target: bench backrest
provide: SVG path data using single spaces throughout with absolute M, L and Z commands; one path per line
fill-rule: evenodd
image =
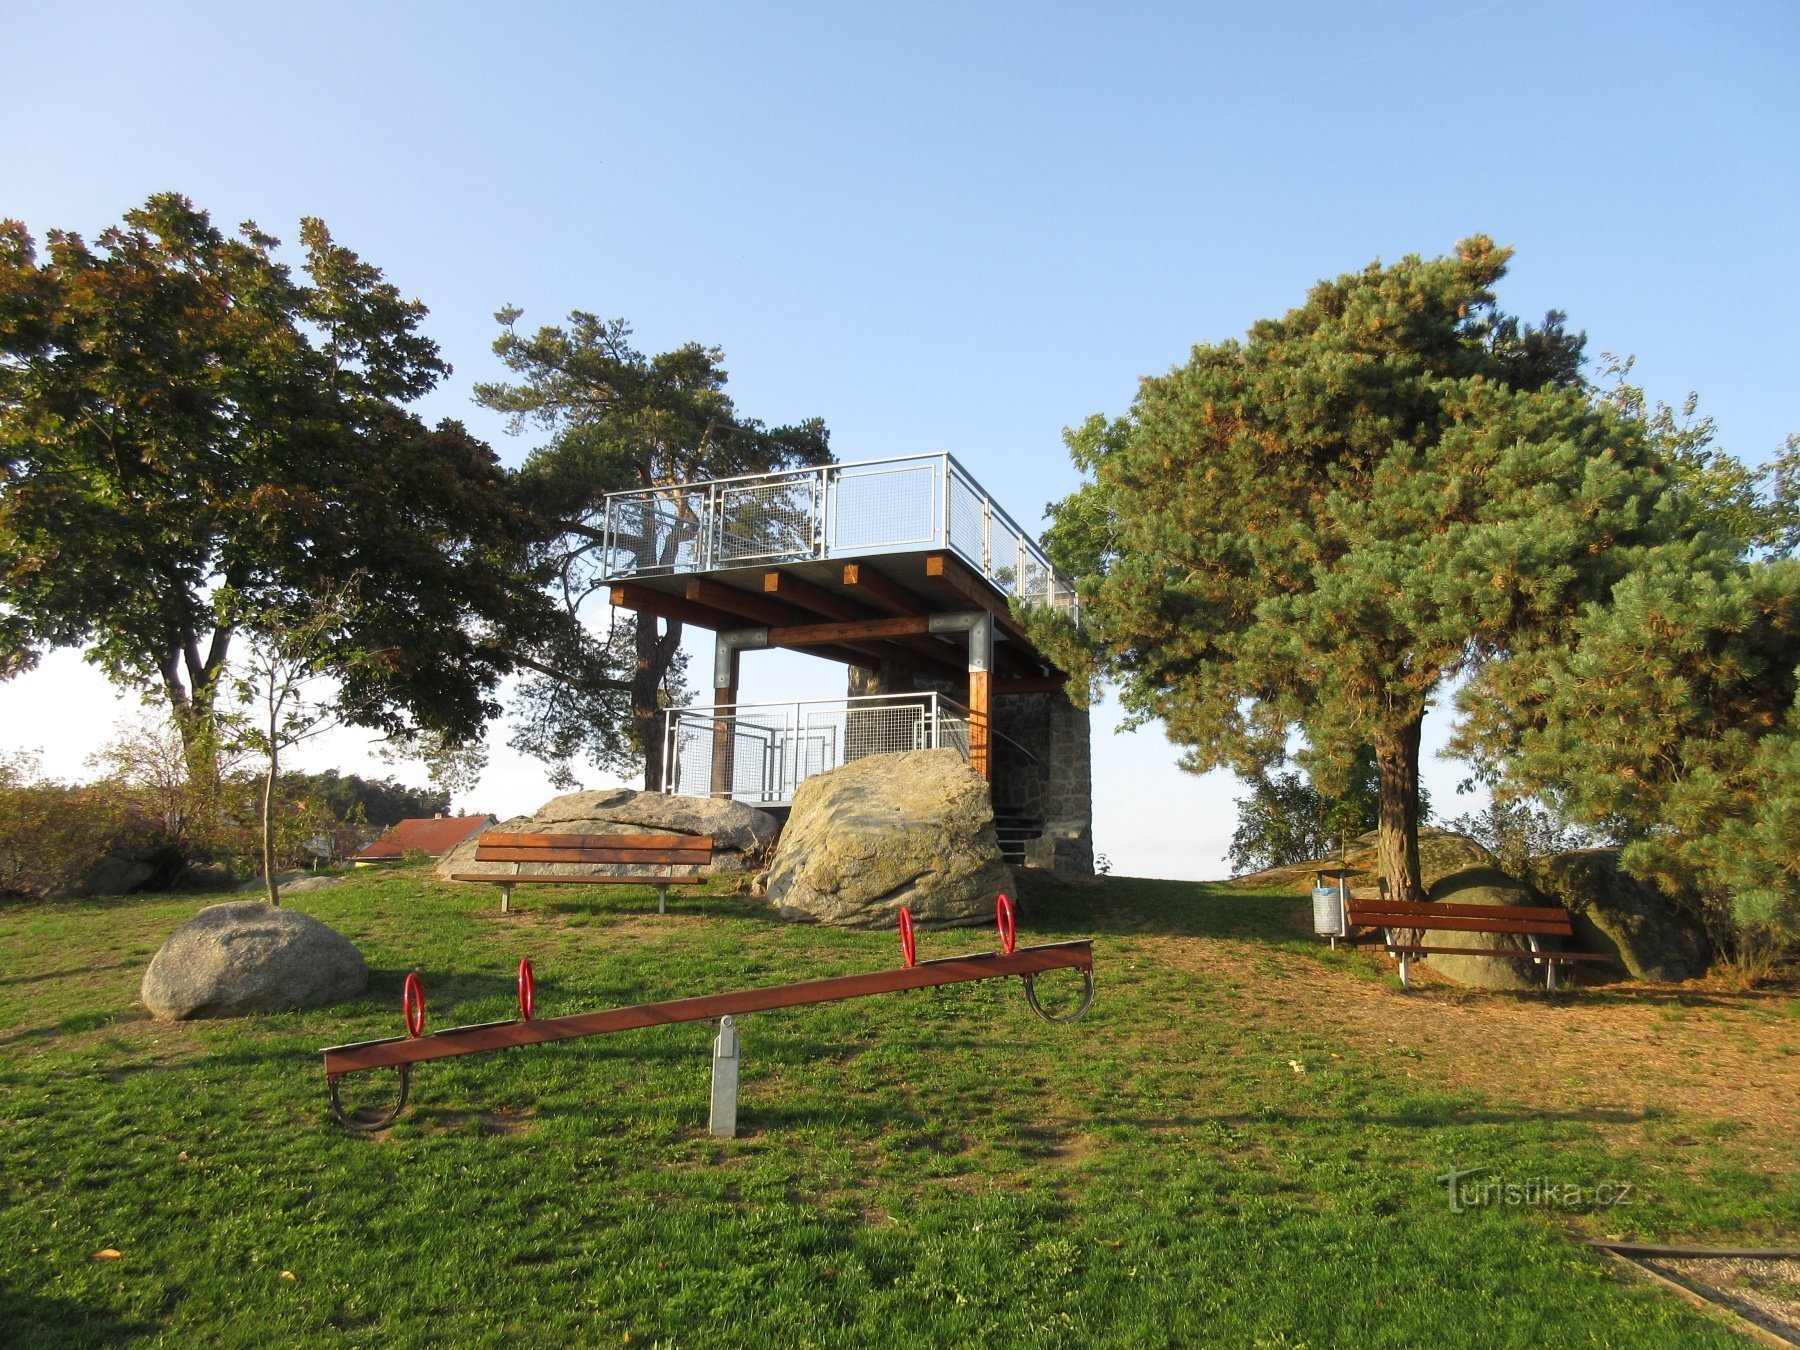
M 538 834 L 504 833 L 490 830 L 477 837 L 476 862 L 561 863 L 646 865 L 706 865 L 710 861 L 714 842 L 711 836 L 660 834 L 630 835 L 596 834 Z
M 1423 903 L 1351 898 L 1346 905 L 1346 923 L 1355 926 L 1528 934 L 1573 937 L 1568 911 L 1556 906 L 1500 906 L 1429 902 Z

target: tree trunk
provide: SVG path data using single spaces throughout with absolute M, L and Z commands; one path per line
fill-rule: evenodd
M 1421 709 L 1397 732 L 1377 731 L 1374 742 L 1379 788 L 1377 853 L 1381 877 L 1387 884 L 1389 899 L 1408 902 L 1421 902 L 1425 900 L 1418 846 L 1419 787 L 1419 761 L 1423 714 Z
M 262 848 L 265 883 L 268 902 L 271 906 L 280 907 L 280 898 L 275 872 L 275 799 L 278 775 L 278 752 L 271 742 L 269 769 L 266 777 L 263 797 Z
M 635 658 L 632 682 L 632 713 L 635 739 L 644 757 L 644 790 L 659 791 L 663 788 L 664 762 L 664 741 L 660 697 L 662 686 L 679 650 L 682 629 L 679 623 L 669 620 L 667 632 L 658 635 L 656 617 L 639 613 L 635 619 Z

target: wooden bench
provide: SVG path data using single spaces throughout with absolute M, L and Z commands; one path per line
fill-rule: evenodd
M 706 835 L 523 834 L 488 831 L 477 837 L 476 863 L 513 863 L 513 874 L 477 873 L 452 873 L 453 881 L 488 883 L 502 887 L 501 913 L 509 912 L 511 891 L 516 885 L 647 885 L 658 889 L 658 913 L 665 913 L 668 887 L 700 884 L 702 877 L 674 874 L 676 866 L 704 866 L 712 860 L 713 838 Z M 605 864 L 638 867 L 660 867 L 662 871 L 581 875 L 559 875 L 522 872 L 526 864 Z
M 1409 961 L 1411 957 L 1444 954 L 1473 955 L 1538 962 L 1546 967 L 1546 989 L 1555 991 L 1557 966 L 1611 959 L 1603 954 L 1544 949 L 1540 938 L 1573 940 L 1574 934 L 1568 911 L 1556 906 L 1497 906 L 1445 903 L 1418 903 L 1349 897 L 1346 904 L 1346 929 L 1379 928 L 1382 936 L 1346 937 L 1352 945 L 1380 942 L 1388 953 L 1397 956 L 1403 988 L 1409 988 Z M 1531 951 L 1512 953 L 1486 948 L 1435 946 L 1397 939 L 1396 933 L 1409 930 L 1520 934 L 1527 938 Z

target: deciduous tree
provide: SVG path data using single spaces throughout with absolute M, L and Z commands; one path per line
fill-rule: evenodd
M 494 455 L 453 421 L 429 429 L 404 407 L 449 370 L 419 327 L 424 311 L 310 218 L 301 224 L 304 281 L 277 259 L 278 241 L 249 223 L 230 238 L 182 196 L 160 194 L 88 245 L 78 234 L 51 230 L 44 259 L 22 223 L 0 224 L 0 674 L 26 669 L 46 646 L 79 646 L 120 683 L 161 686 L 200 776 L 210 773 L 211 726 L 235 634 L 257 616 L 304 616 L 310 599 L 366 577 L 359 603 L 324 655 L 348 720 L 393 731 L 425 727 L 466 739 L 498 710 L 491 692 L 511 666 L 500 627 L 531 637 L 557 621 L 534 580 L 516 567 L 533 520 L 509 495 Z

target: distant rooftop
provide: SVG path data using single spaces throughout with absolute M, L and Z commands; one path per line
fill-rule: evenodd
M 403 820 L 386 831 L 382 837 L 354 855 L 353 861 L 381 861 L 402 859 L 409 851 L 417 851 L 436 858 L 496 822 L 492 815 L 473 816 L 422 818 Z

